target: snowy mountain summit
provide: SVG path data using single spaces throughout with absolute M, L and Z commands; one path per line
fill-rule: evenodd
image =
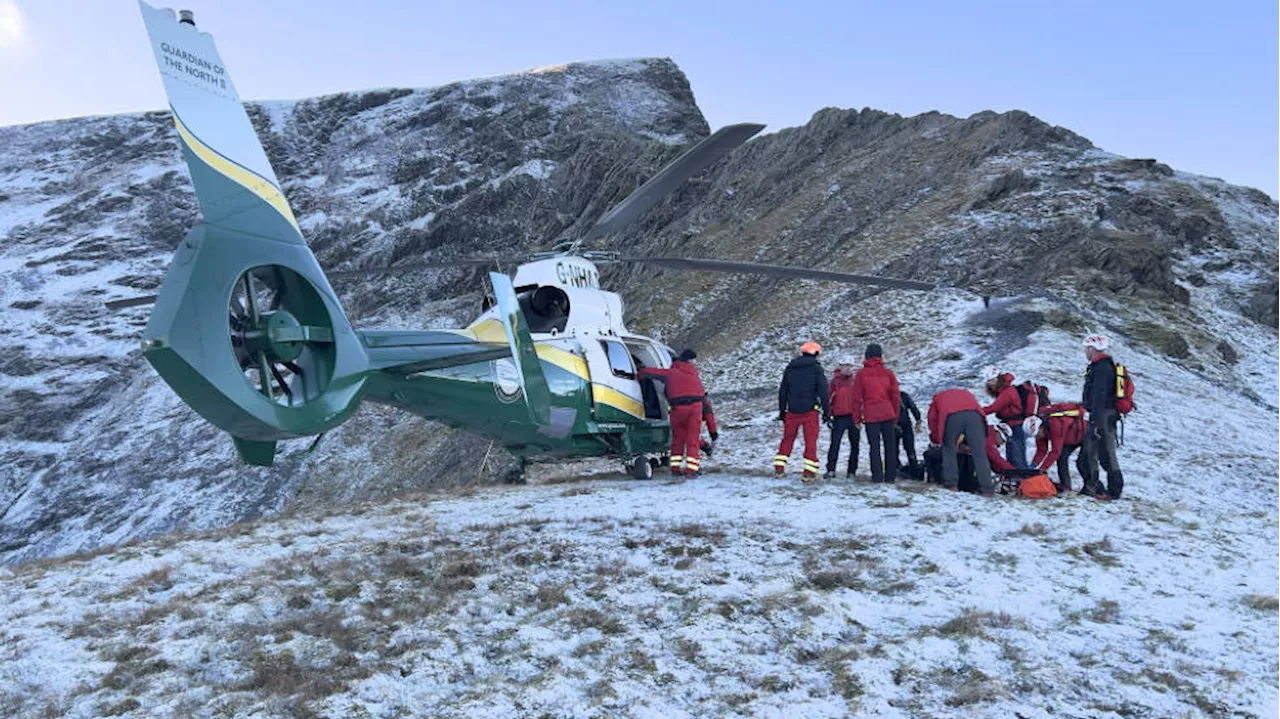
M 473 437 L 371 406 L 318 443 L 288 442 L 270 470 L 241 466 L 227 439 L 188 410 L 140 359 L 137 340 L 147 309 L 108 313 L 101 302 L 155 290 L 182 233 L 199 218 L 170 117 L 162 112 L 0 127 L 0 561 L 0 716 L 36 716 L 1276 716 L 1277 706 L 1278 465 L 1277 203 L 1262 192 L 1103 152 L 1081 137 L 1020 112 L 917 116 L 823 108 L 808 124 L 751 140 L 599 249 L 757 261 L 926 280 L 948 288 L 925 294 L 627 268 L 606 271 L 601 283 L 623 293 L 630 326 L 675 346 L 694 345 L 722 425 L 721 445 L 700 481 L 636 483 L 601 463 L 542 469 L 528 487 L 493 486 L 511 460 Z M 571 64 L 423 90 L 385 89 L 247 106 L 310 246 L 328 271 L 404 260 L 545 249 L 582 229 L 708 130 L 683 73 L 668 59 Z M 1138 409 L 1126 423 L 1124 500 L 1107 504 L 1076 497 L 1031 502 L 837 480 L 810 487 L 764 476 L 777 443 L 776 380 L 802 341 L 819 340 L 828 366 L 874 341 L 922 409 L 940 388 L 981 389 L 978 368 L 995 363 L 1067 400 L 1080 394 L 1081 336 L 1104 331 L 1138 382 Z M 333 281 L 357 327 L 462 327 L 481 309 L 479 276 L 466 269 Z

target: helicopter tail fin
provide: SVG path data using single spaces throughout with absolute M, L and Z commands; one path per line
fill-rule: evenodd
M 242 459 L 252 464 L 271 464 L 276 440 L 318 434 L 342 422 L 358 406 L 369 361 L 319 264 L 307 245 L 211 36 L 196 29 L 188 16 L 180 20 L 171 10 L 157 9 L 140 0 L 139 4 L 169 102 L 182 152 L 189 169 L 204 220 L 185 235 L 165 276 L 143 336 L 143 354 L 171 388 L 204 418 L 232 435 Z
M 302 244 L 299 227 L 211 36 L 196 29 L 194 24 L 177 20 L 172 10 L 154 8 L 140 0 L 139 4 L 156 59 L 175 124 L 205 222 L 226 229 L 249 232 L 276 240 Z
M 520 308 L 512 281 L 507 275 L 491 272 L 489 276 L 509 343 L 512 358 L 518 370 L 521 388 L 532 420 L 538 425 L 542 434 L 554 438 L 562 438 L 568 435 L 576 418 L 575 409 L 552 406 L 550 389 L 542 369 L 526 318 Z

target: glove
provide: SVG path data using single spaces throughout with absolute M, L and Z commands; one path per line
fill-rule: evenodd
M 894 430 L 895 428 L 895 435 L 900 437 L 903 433 L 902 424 L 896 424 Z
M 718 432 L 714 431 L 713 431 L 709 433 L 709 434 L 711 441 L 714 442 L 718 441 L 718 436 L 719 436 Z
M 777 416 L 777 421 L 784 421 L 785 419 L 786 412 L 784 411 L 780 411 Z
M 830 413 L 824 413 L 822 417 L 822 422 L 830 428 L 833 424 L 833 419 Z
M 919 433 L 923 431 L 923 425 L 921 421 L 917 421 L 914 426 L 915 433 Z
M 709 457 L 713 456 L 714 450 L 714 445 L 705 441 L 700 443 L 700 449 L 702 453 Z

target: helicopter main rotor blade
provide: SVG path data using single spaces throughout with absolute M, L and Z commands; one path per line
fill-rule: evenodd
M 615 233 L 623 229 L 669 194 L 682 183 L 726 155 L 766 127 L 761 124 L 743 123 L 726 126 L 699 142 L 679 156 L 601 217 L 575 244 L 580 244 L 602 236 Z
M 746 274 L 758 274 L 805 279 L 819 280 L 911 290 L 932 290 L 937 288 L 931 283 L 909 280 L 768 264 L 695 258 L 661 257 L 624 257 L 595 259 L 596 262 L 629 262 L 650 264 L 669 269 L 684 270 L 699 270 Z
M 154 303 L 157 299 L 157 295 L 146 295 L 138 297 L 108 301 L 104 303 L 107 309 L 112 310 L 124 309 L 126 308 L 145 305 Z
M 500 263 L 516 263 L 523 262 L 525 258 L 472 257 L 438 260 L 418 261 L 392 266 L 326 271 L 326 276 L 330 278 L 337 278 L 360 277 L 379 274 L 401 274 L 430 269 L 470 266 L 485 266 L 496 265 Z
M 342 279 L 358 278 L 382 274 L 401 274 L 430 269 L 467 266 L 476 266 L 480 267 L 500 264 L 516 264 L 526 261 L 526 257 L 511 258 L 464 258 L 406 263 L 401 265 L 341 270 L 325 271 L 326 277 Z M 103 305 L 109 310 L 119 310 L 156 303 L 157 295 L 146 295 L 131 298 L 107 301 Z M 245 298 L 241 295 L 240 300 L 245 313 L 248 314 L 247 307 L 243 307 Z M 280 293 L 276 293 L 275 303 L 280 302 Z

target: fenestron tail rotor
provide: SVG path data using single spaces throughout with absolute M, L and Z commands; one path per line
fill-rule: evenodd
M 285 267 L 270 266 L 248 269 L 237 282 L 230 301 L 229 314 L 230 341 L 238 363 L 247 381 L 272 402 L 292 407 L 305 403 L 322 392 L 328 380 L 327 371 L 332 364 L 333 327 L 326 313 L 312 312 L 307 325 L 294 314 L 303 303 L 293 301 L 292 293 L 315 292 L 302 276 Z

